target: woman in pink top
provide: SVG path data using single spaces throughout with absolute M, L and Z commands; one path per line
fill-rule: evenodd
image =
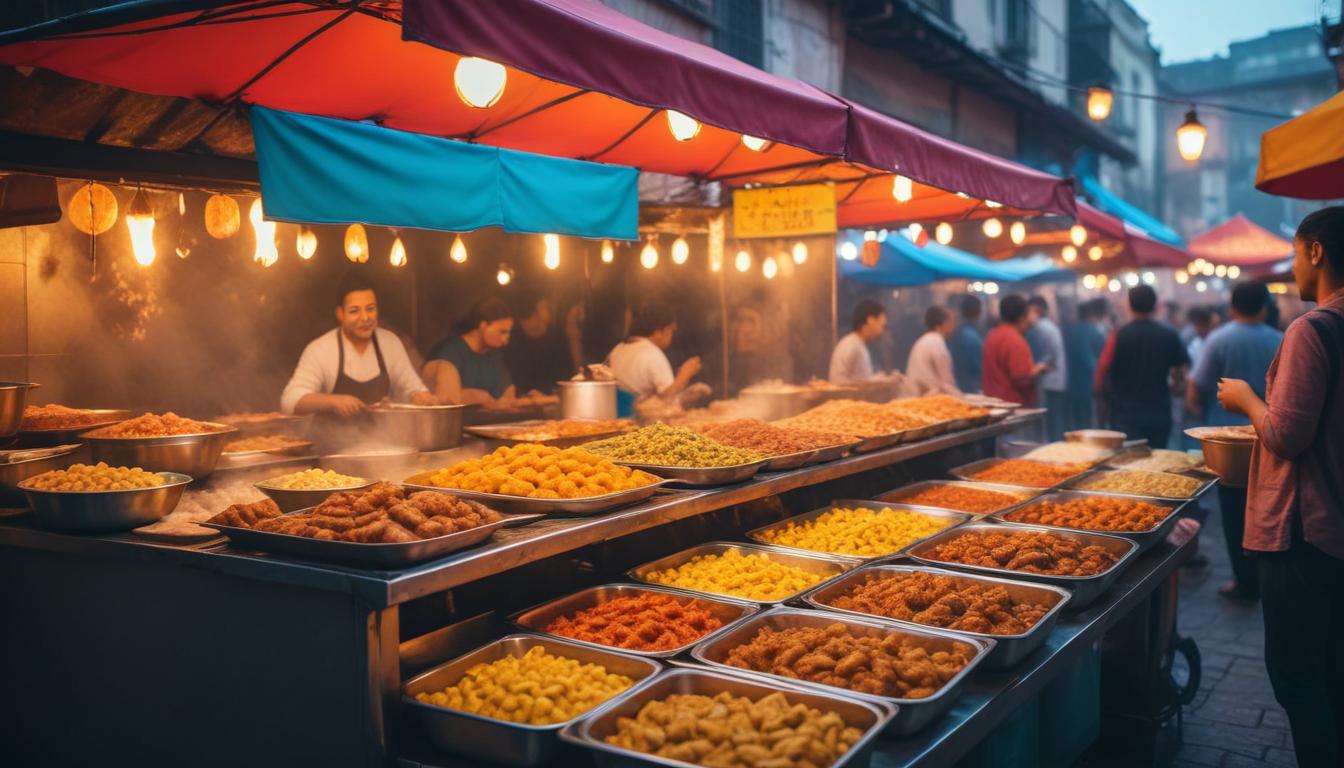
M 1344 206 L 1316 210 L 1302 221 L 1295 236 L 1293 271 L 1302 300 L 1318 302 L 1316 308 L 1291 324 L 1267 376 L 1266 401 L 1260 400 L 1245 381 L 1227 378 L 1219 382 L 1219 402 L 1229 411 L 1248 415 L 1259 437 L 1251 462 L 1243 548 L 1258 554 L 1265 630 L 1265 660 L 1275 695 L 1290 721 L 1297 760 L 1302 768 L 1344 766 L 1344 600 L 1344 371 Z

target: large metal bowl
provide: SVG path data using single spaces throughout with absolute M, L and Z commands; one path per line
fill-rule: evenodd
M 84 409 L 100 417 L 97 421 L 76 426 L 50 429 L 22 430 L 19 433 L 19 445 L 23 447 L 39 447 L 54 446 L 77 442 L 81 433 L 107 426 L 126 420 L 133 415 L 132 411 L 121 409 Z
M 26 506 L 26 498 L 24 492 L 19 488 L 19 484 L 30 477 L 52 470 L 63 469 L 78 461 L 80 454 L 80 446 L 72 446 L 65 450 L 36 458 L 10 462 L 0 460 L 0 508 L 6 508 Z
M 238 431 L 235 427 L 211 422 L 203 422 L 219 429 L 212 432 L 137 438 L 100 437 L 84 433 L 79 438 L 89 444 L 93 461 L 103 461 L 113 466 L 131 466 L 159 472 L 177 472 L 198 479 L 206 477 L 214 471 L 225 444 L 236 437 Z
M 376 481 L 370 480 L 354 486 L 320 489 L 291 489 L 268 486 L 263 482 L 255 483 L 253 486 L 272 499 L 283 512 L 287 513 L 319 505 L 331 494 L 341 492 L 353 492 L 365 490 L 371 487 Z
M 411 446 L 422 452 L 442 450 L 459 446 L 462 440 L 465 411 L 477 407 L 473 405 L 445 405 L 423 406 L 404 404 L 388 404 L 375 407 L 370 410 L 368 416 L 373 422 L 373 437 L 387 444 Z
M 0 441 L 12 437 L 18 433 L 24 410 L 27 404 L 28 391 L 40 385 L 34 383 L 20 382 L 0 381 Z
M 127 530 L 158 521 L 172 511 L 178 503 L 185 487 L 193 479 L 188 475 L 170 472 L 160 472 L 166 483 L 148 488 L 105 491 L 51 491 L 28 488 L 29 480 L 19 485 L 28 498 L 36 521 L 41 527 L 70 532 L 106 532 Z
M 1224 440 L 1205 437 L 1198 428 L 1186 429 L 1186 434 L 1200 441 L 1204 456 L 1206 466 L 1218 475 L 1222 484 L 1235 487 L 1247 487 L 1251 457 L 1259 440 Z

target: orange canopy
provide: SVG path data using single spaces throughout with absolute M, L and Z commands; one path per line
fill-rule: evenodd
M 1344 93 L 1340 93 L 1309 111 L 1264 133 L 1262 137 L 1256 188 L 1269 194 L 1308 199 L 1332 199 L 1344 197 Z
M 1238 213 L 1227 221 L 1190 240 L 1188 249 L 1191 255 L 1215 264 L 1232 265 L 1243 267 L 1267 267 L 1293 256 L 1293 246 L 1291 242 L 1268 231 Z

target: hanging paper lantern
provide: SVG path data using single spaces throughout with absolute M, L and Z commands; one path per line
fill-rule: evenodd
M 871 240 L 865 239 L 861 252 L 861 263 L 866 267 L 875 267 L 880 259 L 880 243 L 875 239 Z
M 240 227 L 240 208 L 234 199 L 228 196 L 220 194 L 214 194 L 206 201 L 204 217 L 206 229 L 209 235 L 216 239 L 227 239 L 237 233 Z
M 116 223 L 118 216 L 118 207 L 115 195 L 104 184 L 88 183 L 80 187 L 72 196 L 67 207 L 67 214 L 72 225 L 82 233 L 90 235 L 102 234 L 112 228 Z
M 352 263 L 367 263 L 369 256 L 369 250 L 367 234 L 362 224 L 354 223 L 347 228 L 344 239 L 344 246 L 347 257 Z

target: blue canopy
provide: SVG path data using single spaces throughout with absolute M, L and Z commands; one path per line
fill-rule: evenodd
M 1161 221 L 1107 189 L 1092 174 L 1080 173 L 1078 178 L 1083 190 L 1096 207 L 1120 219 L 1151 237 L 1164 243 L 1182 248 L 1186 246 L 1186 241 L 1177 233 Z
M 931 241 L 921 248 L 902 235 L 894 232 L 881 243 L 878 263 L 872 267 L 865 266 L 860 260 L 849 261 L 842 259 L 837 260 L 839 276 L 859 282 L 889 287 L 920 286 L 947 279 L 958 279 L 1009 283 L 1041 278 L 1052 279 L 1055 273 L 1062 272 L 1071 280 L 1075 275 L 1067 270 L 1057 270 L 1049 259 L 1036 257 L 991 261 L 967 252 Z M 852 241 L 856 247 L 862 248 L 862 238 L 859 233 L 851 232 L 841 236 L 840 241 Z
M 633 168 L 550 157 L 383 128 L 377 125 L 285 112 L 255 106 L 250 109 L 266 218 L 276 220 L 315 223 L 356 223 L 446 231 L 465 231 L 494 225 L 515 233 L 552 233 L 585 237 L 633 240 L 638 238 L 638 172 Z

